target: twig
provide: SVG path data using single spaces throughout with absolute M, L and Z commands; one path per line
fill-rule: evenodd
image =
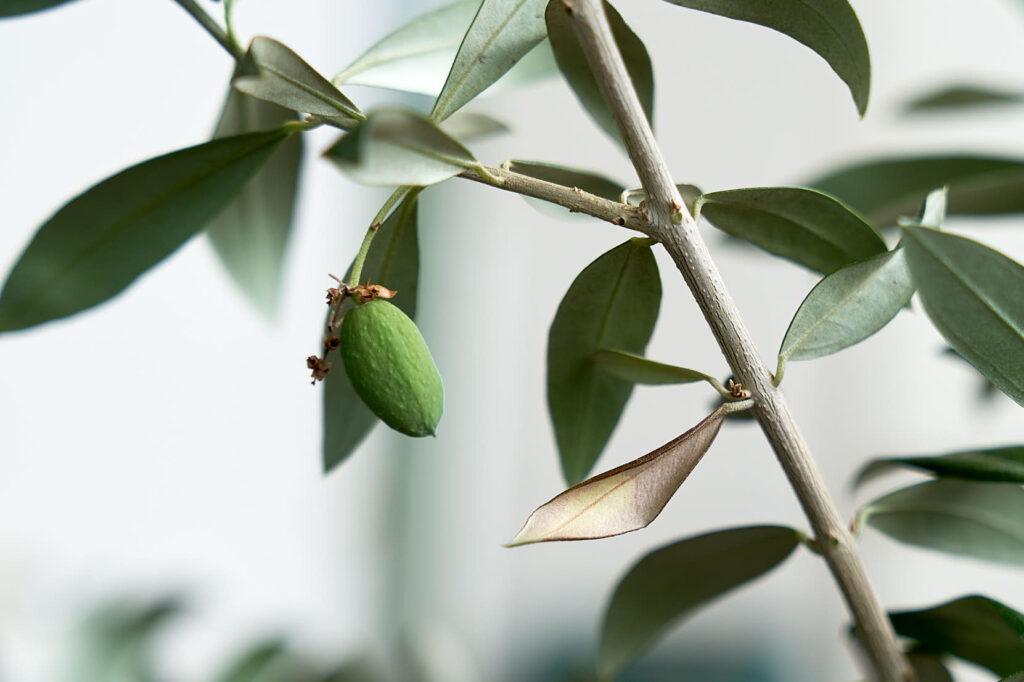
M 181 6 L 237 61 L 241 62 L 245 57 L 245 53 L 233 38 L 208 14 L 193 0 L 174 0 Z
M 876 675 L 885 682 L 905 682 L 914 676 L 900 649 L 891 624 L 869 585 L 854 540 L 847 529 L 781 393 L 763 363 L 707 249 L 672 180 L 615 43 L 600 0 L 563 0 L 587 59 L 625 141 L 631 160 L 649 197 L 646 204 L 651 220 L 650 234 L 665 246 L 688 284 L 737 380 L 752 393 L 755 404 L 752 410 L 770 442 L 818 538 L 829 538 L 819 545 L 845 599 Z
M 650 226 L 642 211 L 637 207 L 609 200 L 589 193 L 574 187 L 569 187 L 538 179 L 502 168 L 482 166 L 490 178 L 474 170 L 468 170 L 462 173 L 461 177 L 523 195 L 539 199 L 565 207 L 571 211 L 586 214 L 617 225 L 646 233 Z

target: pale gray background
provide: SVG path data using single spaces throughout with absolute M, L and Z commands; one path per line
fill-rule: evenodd
M 607 224 L 550 221 L 518 198 L 457 180 L 424 195 L 421 230 L 424 258 L 419 319 L 446 382 L 446 413 L 438 439 L 409 443 L 381 428 L 349 462 L 326 478 L 319 473 L 320 392 L 309 385 L 303 359 L 316 350 L 327 273 L 344 271 L 383 193 L 354 186 L 316 157 L 335 133 L 312 132 L 296 232 L 288 257 L 285 305 L 277 324 L 264 324 L 233 288 L 203 238 L 195 239 L 108 304 L 68 320 L 0 338 L 0 678 L 6 682 L 48 682 L 55 651 L 80 611 L 106 594 L 184 589 L 193 595 L 194 608 L 165 641 L 163 664 L 173 680 L 199 680 L 243 642 L 275 628 L 290 632 L 299 645 L 329 655 L 377 650 L 403 625 L 434 634 L 459 662 L 438 680 L 522 679 L 523 659 L 568 640 L 586 647 L 615 580 L 645 551 L 682 536 L 733 525 L 774 522 L 806 527 L 795 500 L 756 427 L 726 427 L 701 467 L 648 530 L 602 542 L 501 549 L 532 509 L 562 489 L 544 398 L 545 339 L 557 303 L 579 269 L 627 235 Z M 675 175 L 709 190 L 797 182 L 840 161 L 885 150 L 942 149 L 1024 154 L 1022 110 L 908 122 L 898 112 L 906 97 L 953 79 L 1019 86 L 1024 80 L 1024 7 L 1012 0 L 855 1 L 872 50 L 874 80 L 868 116 L 860 121 L 844 86 L 812 51 L 771 31 L 646 0 L 617 3 L 628 22 L 645 39 L 656 65 L 658 132 Z M 82 0 L 63 9 L 0 23 L 0 271 L 6 272 L 42 222 L 67 199 L 127 165 L 207 138 L 232 69 L 227 55 L 169 0 Z M 1021 409 L 1003 397 L 981 407 L 974 400 L 977 376 L 940 352 L 942 342 L 922 313 L 909 313 L 876 337 L 833 358 L 789 367 L 786 394 L 845 513 L 852 514 L 851 474 L 872 454 L 935 452 L 964 446 L 1021 443 Z M 760 651 L 815 680 L 847 681 L 858 676 L 841 636 L 845 612 L 822 563 L 803 550 L 773 575 L 695 618 L 662 645 Z M 433 3 L 240 0 L 236 15 L 241 36 L 270 33 L 330 76 L 389 29 Z M 634 184 L 626 159 L 584 116 L 564 83 L 553 80 L 478 105 L 514 124 L 516 134 L 473 146 L 485 163 L 514 156 L 578 164 Z M 886 605 L 915 609 L 978 590 L 1024 609 L 1022 573 L 899 546 L 868 530 L 862 540 L 867 569 Z M 773 357 L 789 318 L 816 278 L 796 266 L 726 243 L 707 231 L 725 277 L 765 357 Z M 607 469 L 650 450 L 700 420 L 714 396 L 700 386 L 637 390 L 599 466 Z M 650 355 L 724 376 L 725 365 L 671 263 L 659 252 L 666 292 Z M 1024 231 L 991 221 L 954 225 L 1023 259 Z M 349 94 L 366 108 L 392 95 L 354 87 Z M 402 550 L 391 537 L 394 527 L 406 529 Z M 989 679 L 969 670 L 962 680 Z

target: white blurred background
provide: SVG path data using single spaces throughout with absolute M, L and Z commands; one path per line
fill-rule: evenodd
M 190 608 L 161 641 L 160 667 L 168 680 L 203 680 L 246 641 L 283 631 L 301 648 L 329 658 L 368 653 L 387 661 L 400 635 L 438 659 L 436 680 L 535 680 L 561 650 L 585 666 L 595 647 L 595 628 L 616 580 L 646 551 L 681 537 L 735 525 L 778 523 L 807 528 L 799 507 L 756 426 L 729 423 L 704 461 L 654 524 L 644 531 L 597 542 L 502 549 L 530 511 L 563 488 L 546 407 L 544 365 L 547 328 L 569 283 L 585 265 L 629 235 L 598 221 L 553 222 L 514 196 L 458 179 L 424 194 L 421 206 L 422 279 L 418 318 L 446 383 L 446 413 L 437 439 L 411 442 L 380 427 L 349 461 L 326 477 L 320 471 L 320 389 L 310 387 L 303 358 L 316 351 L 328 272 L 343 272 L 384 194 L 352 185 L 316 156 L 335 135 L 321 129 L 310 134 L 296 232 L 289 248 L 283 312 L 272 325 L 253 312 L 222 271 L 207 241 L 197 237 L 114 300 L 76 317 L 0 337 L 0 681 L 51 682 L 60 650 L 84 611 L 109 595 L 184 592 Z M 656 129 L 677 179 L 710 190 L 795 183 L 850 160 L 889 151 L 932 150 L 1024 154 L 1024 110 L 1014 108 L 954 117 L 904 118 L 900 108 L 909 97 L 954 80 L 1020 87 L 1024 80 L 1024 6 L 1014 0 L 854 0 L 872 51 L 873 85 L 868 116 L 860 121 L 845 86 L 812 51 L 772 31 L 648 0 L 617 4 L 648 47 L 656 70 Z M 224 51 L 170 0 L 81 0 L 57 10 L 0 22 L 0 270 L 7 272 L 36 229 L 67 199 L 125 166 L 208 138 L 233 66 Z M 788 368 L 785 391 L 844 513 L 899 480 L 893 477 L 853 497 L 850 476 L 872 455 L 935 453 L 1024 441 L 1020 408 L 1002 396 L 980 404 L 977 374 L 940 352 L 944 344 L 922 313 L 902 313 L 884 332 L 837 356 Z M 846 681 L 859 677 L 843 633 L 846 613 L 822 561 L 800 550 L 782 568 L 675 629 L 651 655 L 695 652 L 755 660 L 776 679 Z M 472 145 L 486 164 L 516 156 L 594 169 L 630 185 L 637 182 L 624 155 L 589 121 L 564 83 L 554 79 L 477 104 L 515 127 L 514 134 Z M 240 37 L 272 34 L 329 77 L 393 27 L 433 6 L 428 0 L 362 2 L 239 0 L 236 17 Z M 861 540 L 869 575 L 887 608 L 921 608 L 977 591 L 1024 609 L 1022 573 L 898 545 L 868 529 Z M 798 266 L 726 242 L 706 228 L 724 275 L 765 357 L 772 359 L 792 314 L 816 279 Z M 676 436 L 704 416 L 714 396 L 695 386 L 637 389 L 597 468 L 620 465 Z M 659 250 L 665 294 L 649 356 L 725 376 L 729 371 L 669 259 Z M 1024 260 L 1024 233 L 1018 220 L 955 221 L 955 227 Z M 364 109 L 402 95 L 354 87 L 346 92 Z M 958 680 L 991 679 L 964 665 Z

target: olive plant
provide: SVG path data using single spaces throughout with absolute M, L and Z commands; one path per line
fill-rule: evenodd
M 855 534 L 868 525 L 902 542 L 1019 567 L 1024 558 L 1024 446 L 885 458 L 869 464 L 859 481 L 899 467 L 924 472 L 933 479 L 890 492 L 861 507 L 852 526 L 841 517 L 779 388 L 788 365 L 836 353 L 878 332 L 917 298 L 951 349 L 1015 402 L 1024 403 L 1024 267 L 988 246 L 946 230 L 946 215 L 1008 214 L 1024 211 L 1024 160 L 975 155 L 877 159 L 837 170 L 798 187 L 757 187 L 708 192 L 674 181 L 653 135 L 654 77 L 647 48 L 610 3 L 597 0 L 459 0 L 416 18 L 385 36 L 330 80 L 317 72 L 291 48 L 270 37 L 255 37 L 243 48 L 232 26 L 232 1 L 225 0 L 222 23 L 192 0 L 177 0 L 236 62 L 231 87 L 212 140 L 134 165 L 72 199 L 40 228 L 8 276 L 0 297 L 0 332 L 14 332 L 82 312 L 116 295 L 197 233 L 207 233 L 230 274 L 256 302 L 273 305 L 279 291 L 281 254 L 290 229 L 304 132 L 327 125 L 342 132 L 322 156 L 354 182 L 395 188 L 371 222 L 347 272 L 329 281 L 323 333 L 306 363 L 324 403 L 324 469 L 329 472 L 347 459 L 379 421 L 411 437 L 432 435 L 442 415 L 443 385 L 416 323 L 419 199 L 441 182 L 466 179 L 621 226 L 624 241 L 583 269 L 563 297 L 548 334 L 547 401 L 567 489 L 533 511 L 508 545 L 598 539 L 640 529 L 651 524 L 732 418 L 745 413 L 759 423 L 805 512 L 810 530 L 764 525 L 716 530 L 655 549 L 637 561 L 616 587 L 602 620 L 597 673 L 611 680 L 671 627 L 708 602 L 773 569 L 801 547 L 822 557 L 849 609 L 852 635 L 863 649 L 866 675 L 886 682 L 951 679 L 944 663 L 949 656 L 970 661 L 1006 679 L 1019 679 L 1024 666 L 1024 615 L 986 596 L 971 595 L 919 611 L 886 613 L 872 591 L 855 544 Z M 503 123 L 462 109 L 494 84 L 511 85 L 559 71 L 594 122 L 627 151 L 643 187 L 626 188 L 596 172 L 522 159 L 487 166 L 468 147 L 478 136 L 502 131 Z M 821 275 L 795 313 L 770 367 L 762 361 L 697 226 L 701 218 L 729 235 Z M 868 46 L 856 14 L 846 0 L 666 0 L 674 5 L 771 28 L 815 51 L 847 86 L 860 116 L 867 111 L 871 74 Z M 709 384 L 719 405 L 676 439 L 621 467 L 590 475 L 636 384 Z M 660 309 L 661 277 L 653 249 L 669 253 L 703 314 L 732 374 L 724 384 L 711 372 L 661 363 L 644 355 Z M 388 105 L 365 112 L 341 90 L 355 84 L 437 94 L 430 112 Z M 1021 95 L 959 86 L 912 102 L 912 111 L 982 103 L 1014 103 Z M 409 78 L 409 64 L 428 60 L 444 63 L 448 76 L 436 84 Z M 2 0 L 0 17 L 58 6 L 68 0 Z

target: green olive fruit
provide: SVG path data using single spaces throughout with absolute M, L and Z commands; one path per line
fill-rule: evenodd
M 341 326 L 340 337 L 341 354 L 346 373 L 357 395 L 375 415 L 395 430 L 416 437 L 434 435 L 443 411 L 443 385 L 425 341 L 415 324 L 404 312 L 386 300 L 377 299 L 347 311 Z

